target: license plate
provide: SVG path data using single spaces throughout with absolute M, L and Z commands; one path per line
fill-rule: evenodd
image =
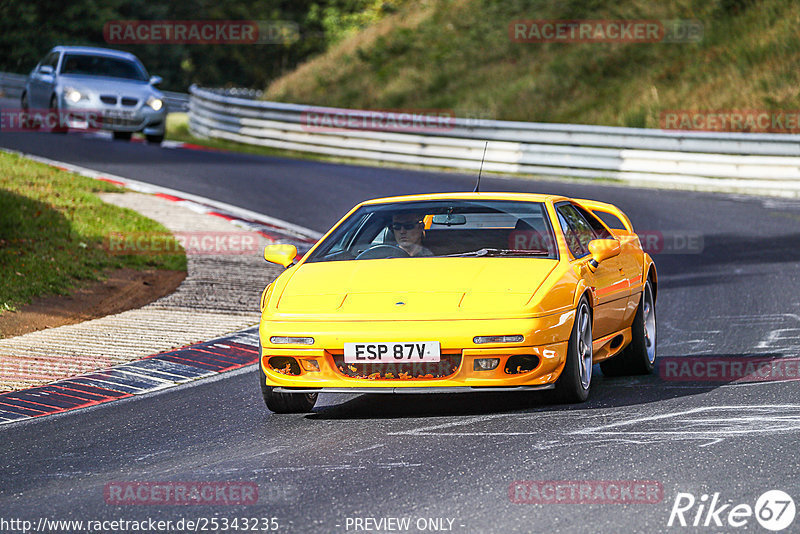
M 427 341 L 425 342 L 399 342 L 377 343 L 344 343 L 344 359 L 346 363 L 386 363 L 415 362 L 440 362 L 440 343 L 436 341 Z
M 135 116 L 133 111 L 116 110 L 103 110 L 103 117 L 111 119 L 131 119 Z

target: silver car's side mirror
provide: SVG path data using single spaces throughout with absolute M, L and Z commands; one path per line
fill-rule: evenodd
M 39 68 L 39 73 L 43 75 L 51 75 L 55 72 L 54 71 L 53 67 L 49 65 L 44 65 Z
M 158 76 L 152 76 L 149 80 L 149 84 L 152 85 L 157 85 L 161 83 L 162 83 L 163 80 L 162 77 Z

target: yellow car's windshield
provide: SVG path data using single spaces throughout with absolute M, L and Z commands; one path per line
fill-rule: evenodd
M 491 200 L 437 200 L 433 201 L 402 202 L 366 205 L 360 208 L 339 225 L 315 250 L 305 262 L 312 262 L 421 257 L 505 257 L 512 256 L 557 259 L 557 252 L 552 227 L 543 204 L 539 202 L 530 202 Z

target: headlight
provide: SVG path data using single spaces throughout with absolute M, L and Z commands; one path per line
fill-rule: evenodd
M 72 103 L 76 103 L 85 98 L 79 91 L 73 88 L 65 88 L 64 91 L 65 99 Z
M 150 96 L 146 102 L 146 104 L 150 107 L 155 111 L 159 111 L 163 106 L 163 102 L 161 99 Z

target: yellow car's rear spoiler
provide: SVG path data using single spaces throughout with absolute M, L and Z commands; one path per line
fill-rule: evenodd
M 614 205 L 593 200 L 581 199 L 573 199 L 578 203 L 593 212 L 601 212 L 609 214 L 619 219 L 625 227 L 628 232 L 634 233 L 632 225 L 628 217 L 618 208 Z

